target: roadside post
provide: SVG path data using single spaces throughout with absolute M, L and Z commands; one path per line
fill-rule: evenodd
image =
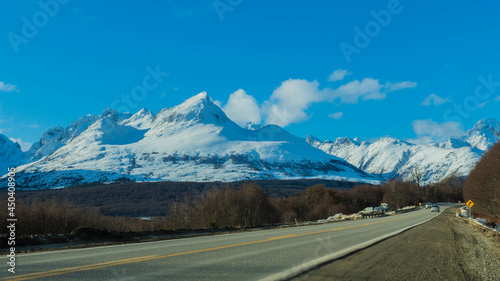
M 469 217 L 472 218 L 472 206 L 474 205 L 473 201 L 469 200 L 466 204 L 468 206 L 469 210 Z

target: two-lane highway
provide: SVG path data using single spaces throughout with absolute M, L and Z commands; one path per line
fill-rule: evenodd
M 18 255 L 16 261 L 16 274 L 7 273 L 6 257 L 1 258 L 4 268 L 1 273 L 2 280 L 30 280 L 34 279 L 47 280 L 260 280 L 293 269 L 300 269 L 303 264 L 325 257 L 379 237 L 398 231 L 430 219 L 438 214 L 425 209 L 408 213 L 377 218 L 307 226 L 218 235 L 153 242 L 29 254 Z

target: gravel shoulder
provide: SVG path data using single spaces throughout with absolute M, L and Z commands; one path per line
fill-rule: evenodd
M 293 279 L 294 280 L 430 280 L 500 280 L 500 236 L 474 224 L 469 224 L 467 220 L 455 216 L 456 208 L 448 208 L 440 215 L 428 222 L 368 248 L 339 259 L 315 269 Z

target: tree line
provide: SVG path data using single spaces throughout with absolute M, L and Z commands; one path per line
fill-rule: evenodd
M 105 216 L 96 207 L 81 207 L 67 201 L 59 201 L 55 199 L 35 200 L 25 203 L 18 203 L 17 208 L 18 228 L 17 232 L 20 237 L 39 234 L 68 234 L 79 228 L 85 227 L 115 231 L 142 231 L 217 228 L 245 228 L 283 223 L 290 223 L 323 219 L 338 213 L 356 213 L 366 207 L 379 205 L 383 202 L 388 203 L 392 210 L 428 201 L 434 202 L 463 200 L 462 195 L 463 179 L 459 177 L 451 177 L 440 183 L 431 186 L 419 187 L 415 184 L 396 180 L 391 180 L 379 186 L 365 184 L 356 186 L 348 190 L 340 190 L 327 187 L 323 184 L 316 184 L 303 190 L 295 197 L 270 198 L 257 183 L 248 183 L 235 187 L 229 184 L 224 187 L 216 186 L 205 191 L 194 198 L 187 193 L 174 203 L 169 203 L 164 214 L 148 220 L 131 217 Z M 5 227 L 7 213 L 4 212 L 0 227 Z M 7 208 L 5 200 L 0 200 L 0 208 Z
M 486 152 L 466 179 L 464 189 L 464 194 L 465 200 L 472 200 L 474 204 L 472 211 L 473 214 L 495 222 L 500 223 L 500 142 L 497 142 L 490 150 Z

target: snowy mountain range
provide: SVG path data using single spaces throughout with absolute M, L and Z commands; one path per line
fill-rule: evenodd
M 19 144 L 14 142 L 1 133 L 0 136 L 0 170 L 7 174 L 7 168 L 15 166 L 23 159 L 24 155 Z
M 434 183 L 452 175 L 467 176 L 485 151 L 489 149 L 496 142 L 499 135 L 499 122 L 494 119 L 483 119 L 476 123 L 474 127 L 461 136 L 450 138 L 444 142 L 419 145 L 391 138 L 383 138 L 373 142 L 361 141 L 349 138 L 338 138 L 333 142 L 328 140 L 323 142 L 310 135 L 306 139 L 309 144 L 324 151 L 329 154 L 336 156 L 345 160 L 368 173 L 380 176 L 384 179 L 399 177 L 407 181 L 413 181 L 415 172 L 422 174 L 421 184 L 427 184 Z
M 5 165 L 16 165 L 16 179 L 19 186 L 35 188 L 52 188 L 90 182 L 111 182 L 124 179 L 136 181 L 231 181 L 249 179 L 268 179 L 318 178 L 378 183 L 381 178 L 366 173 L 343 160 L 313 147 L 304 139 L 297 137 L 278 126 L 272 125 L 242 128 L 228 118 L 204 91 L 175 107 L 163 109 L 155 115 L 145 108 L 133 115 L 107 109 L 100 115 L 87 115 L 71 123 L 67 128 L 55 127 L 44 133 L 39 142 L 35 143 L 26 153 L 22 152 L 19 146 L 3 136 L 0 139 L 0 156 L 6 158 Z

